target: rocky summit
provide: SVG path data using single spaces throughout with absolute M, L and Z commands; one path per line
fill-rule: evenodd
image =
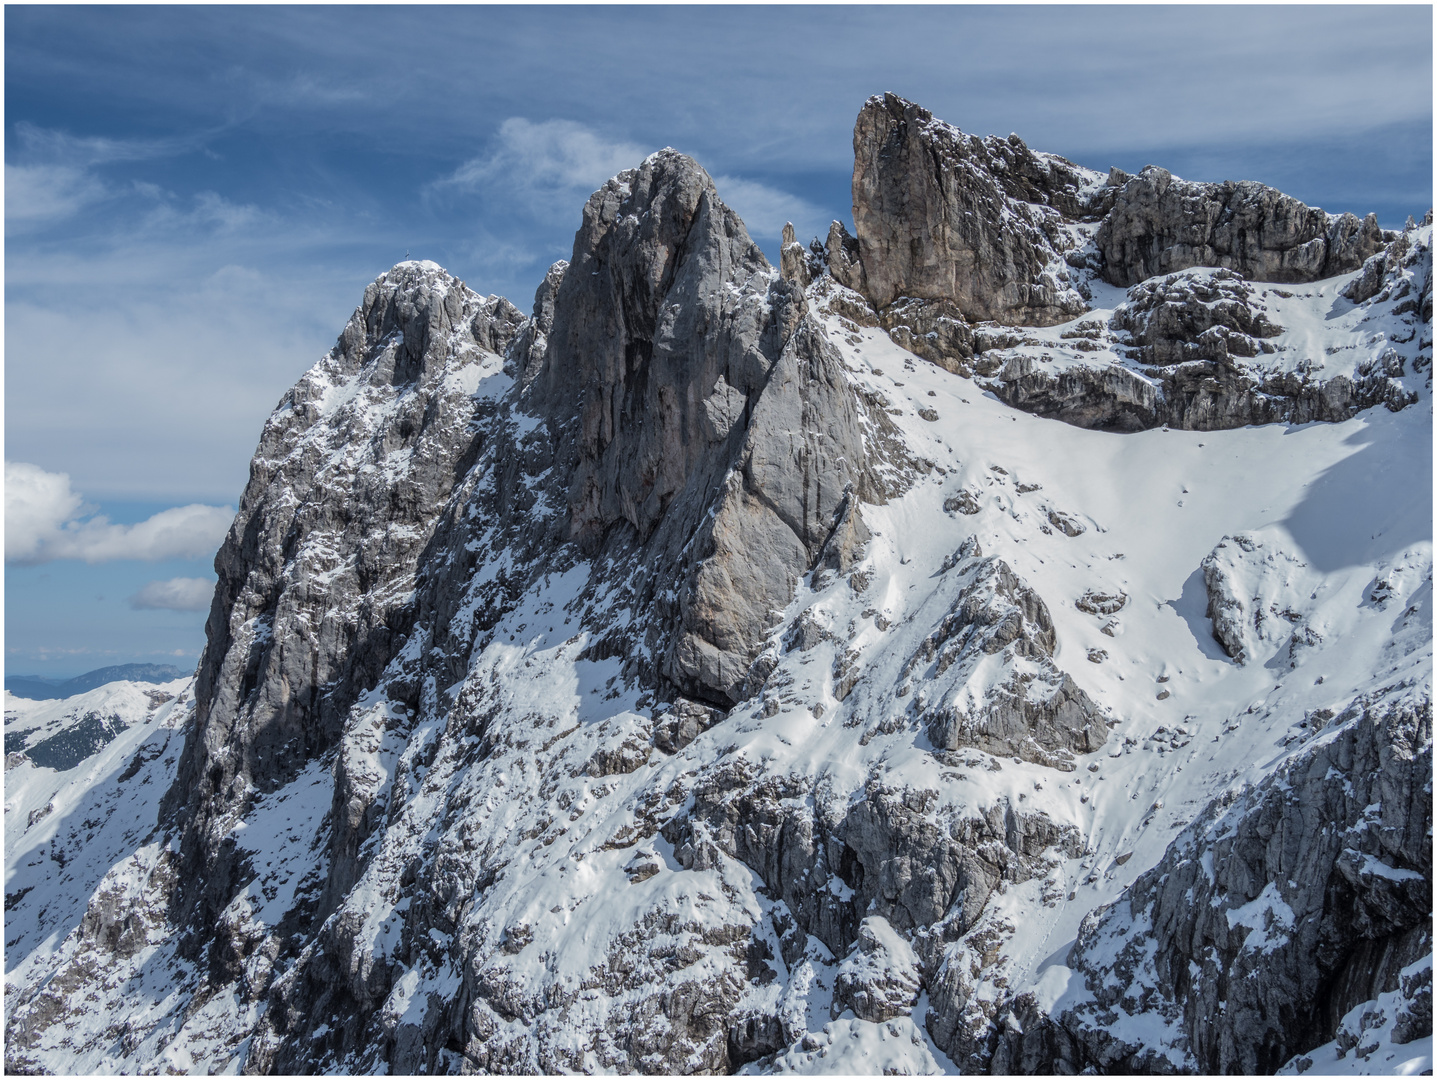
M 370 284 L 335 346 L 284 395 L 263 430 L 237 516 L 220 551 L 205 651 L 195 677 L 157 685 L 116 682 L 61 701 L 6 700 L 6 1070 L 11 1072 L 477 1073 L 1416 1072 L 1432 1069 L 1432 217 L 1387 232 L 1372 218 L 1329 214 L 1258 183 L 1190 183 L 1161 170 L 1095 172 L 1009 138 L 971 136 L 891 93 L 865 103 L 854 127 L 853 220 L 805 246 L 789 227 L 775 269 L 699 163 L 666 149 L 610 179 L 584 205 L 571 257 L 548 270 L 528 314 L 427 262 L 401 262 Z

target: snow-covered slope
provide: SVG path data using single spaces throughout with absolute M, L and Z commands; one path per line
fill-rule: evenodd
M 66 699 L 33 701 L 6 694 L 5 841 L 5 947 L 7 987 L 43 978 L 72 943 L 84 921 L 93 921 L 136 851 L 155 845 L 158 804 L 173 780 L 185 728 L 193 713 L 192 678 L 160 684 L 114 682 Z M 105 932 L 125 938 L 127 947 L 144 936 L 144 928 L 115 922 Z M 78 1062 L 65 1067 L 83 1071 Z
M 24 761 L 7 772 L 7 912 L 7 978 L 7 1064 L 58 1071 L 609 1072 L 1266 1071 L 1431 1068 L 1431 321 L 1410 299 L 1430 291 L 1430 225 L 1408 231 L 1390 266 L 1277 290 L 1210 269 L 1120 292 L 1092 279 L 1093 311 L 1045 330 L 976 327 L 987 375 L 906 352 L 833 277 L 785 278 L 768 270 L 698 165 L 666 150 L 591 198 L 570 267 L 555 267 L 525 325 L 432 265 L 401 264 L 372 286 L 340 344 L 280 405 L 228 545 L 194 712 L 184 689 L 152 711 L 114 704 L 126 728 L 65 779 Z M 1266 309 L 1283 330 L 1262 360 L 1320 386 L 1379 362 L 1385 403 L 1337 422 L 1114 432 L 1023 412 L 990 374 L 1039 348 L 1059 362 L 1143 372 L 1123 310 L 1190 283 Z M 6 716 L 10 731 L 79 725 L 89 696 Z M 96 831 L 80 862 L 44 870 L 61 828 Z

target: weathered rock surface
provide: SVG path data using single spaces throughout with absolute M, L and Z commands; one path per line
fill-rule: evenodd
M 1399 381 L 1409 372 L 1402 354 L 1376 336 L 1366 343 L 1367 354 L 1346 372 L 1321 377 L 1327 357 L 1359 346 L 1331 347 L 1323 357 L 1304 356 L 1297 364 L 1282 359 L 1281 353 L 1307 344 L 1274 344 L 1283 332 L 1251 285 L 1233 271 L 1187 271 L 1134 286 L 1098 337 L 1124 362 L 1112 360 L 1048 371 L 1025 354 L 1012 357 L 985 383 L 1002 399 L 1018 408 L 1081 426 L 1131 432 L 1162 425 L 1193 430 L 1214 430 L 1264 423 L 1339 422 L 1379 404 L 1395 412 L 1416 401 L 1416 393 Z M 1372 260 L 1370 270 L 1382 280 L 1368 296 L 1366 271 L 1348 287 L 1345 297 L 1361 294 L 1372 318 L 1386 313 L 1411 327 L 1393 335 L 1401 343 L 1420 334 L 1423 290 L 1432 277 L 1429 245 L 1401 238 Z
M 1396 1073 L 1421 1054 L 1420 1040 L 1431 1037 L 1433 1016 L 1432 987 L 1432 958 L 1430 953 L 1400 970 L 1398 987 L 1353 1007 L 1343 1018 L 1332 1041 L 1295 1057 L 1278 1071 L 1278 1075 L 1301 1075 L 1317 1068 L 1318 1074 L 1355 1067 L 1372 1074 Z
M 853 949 L 838 970 L 834 988 L 833 1014 L 837 1016 L 847 1009 L 862 1019 L 877 1023 L 911 1012 L 921 988 L 921 963 L 910 945 L 882 917 L 870 916 L 861 922 Z
M 512 373 L 522 388 L 527 389 L 541 370 L 548 343 L 547 338 L 553 327 L 555 296 L 568 268 L 568 261 L 559 260 L 551 266 L 536 291 L 531 317 L 523 324 L 510 349 Z
M 1021 1030 L 1006 1035 L 992 1066 L 996 1072 L 1094 1068 L 1101 1071 L 1273 1072 L 1290 1058 L 1333 1039 L 1345 1014 L 1361 1003 L 1399 988 L 1402 969 L 1431 950 L 1431 705 L 1429 699 L 1383 703 L 1358 701 L 1258 787 L 1215 803 L 1117 903 L 1088 917 L 1067 963 L 1085 980 L 1090 1000 L 1062 1013 L 1055 1026 L 1030 1007 L 1017 1013 Z M 1120 1017 L 1142 1015 L 1168 1033 L 1140 1043 L 1114 1032 Z
M 807 286 L 815 275 L 815 270 L 821 270 L 821 264 L 815 267 L 816 254 L 797 241 L 792 222 L 785 224 L 781 236 L 781 253 L 780 276 L 783 280 L 796 282 L 800 287 Z
M 1375 217 L 1332 216 L 1259 183 L 1192 184 L 1151 166 L 1135 178 L 1114 169 L 1105 181 L 1053 155 L 1036 155 L 1019 140 L 968 136 L 911 103 L 891 94 L 866 102 L 855 125 L 854 213 L 856 241 L 835 221 L 825 250 L 828 272 L 836 282 L 865 296 L 877 321 L 897 344 L 955 373 L 995 376 L 984 384 L 1012 406 L 1085 427 L 1132 432 L 1162 425 L 1201 430 L 1280 422 L 1340 421 L 1377 404 L 1400 409 L 1415 399 L 1384 370 L 1309 376 L 1312 361 L 1295 369 L 1266 361 L 1282 328 L 1268 318 L 1248 281 L 1302 283 L 1366 268 L 1346 294 L 1353 302 L 1386 301 L 1398 291 L 1391 266 L 1415 263 L 1405 240 L 1378 228 Z M 1112 319 L 1113 349 L 1124 361 L 1042 370 L 1026 355 L 992 361 L 984 354 L 1019 340 L 973 324 L 986 321 L 1035 327 L 1067 322 L 1086 311 L 1092 293 L 1085 282 L 1092 273 L 1133 291 Z M 1415 292 L 1410 309 L 1430 321 L 1430 250 L 1405 287 Z M 1087 249 L 1076 229 L 1099 222 Z M 812 261 L 793 274 L 813 275 Z
M 847 491 L 872 502 L 886 497 L 878 459 L 864 451 L 864 425 L 884 425 L 886 416 L 867 413 L 850 392 L 840 363 L 809 315 L 800 282 L 777 280 L 737 216 L 718 199 L 707 173 L 685 156 L 666 150 L 605 185 L 586 205 L 571 267 L 558 288 L 549 348 L 532 400 L 550 416 L 561 462 L 573 462 L 569 492 L 570 536 L 584 549 L 642 544 L 654 577 L 640 589 L 652 594 L 681 581 L 677 603 L 661 606 L 658 623 L 647 628 L 664 675 L 692 696 L 729 704 L 739 699 L 762 636 L 828 541 Z
M 1062 225 L 1088 212 L 1083 173 L 1064 159 L 1032 153 L 1018 137 L 978 139 L 935 119 L 930 112 L 890 93 L 865 102 L 854 128 L 854 219 L 866 296 L 880 313 L 900 298 L 951 302 L 966 319 L 1044 325 L 1065 321 L 1086 310 L 1082 297 L 1070 288 L 1062 254 L 1073 245 Z
M 1179 274 L 1143 282 L 1129 290 L 1127 302 L 1119 307 L 1111 322 L 1113 330 L 1130 337 L 1142 364 L 1160 366 L 1203 360 L 1223 362 L 1234 356 L 1251 358 L 1273 349 L 1263 342 L 1283 332 L 1267 315 L 1266 307 L 1254 299 L 1254 287 L 1236 272 L 1220 270 L 1209 274 Z
M 866 293 L 866 286 L 858 239 L 849 234 L 843 223 L 835 220 L 831 224 L 825 247 L 825 253 L 827 269 L 834 280 L 845 287 L 862 295 Z
M 1145 279 L 1200 266 L 1230 268 L 1253 280 L 1283 283 L 1307 282 L 1356 270 L 1386 242 L 1374 214 L 1361 221 L 1352 214 L 1329 215 L 1265 185 L 1250 181 L 1215 184 L 1182 181 L 1163 169 L 1150 166 L 1118 188 L 1112 205 L 1094 237 L 1103 258 L 1103 277 L 1109 282 L 1126 288 Z
M 402 263 L 370 285 L 334 349 L 290 390 L 264 428 L 235 521 L 215 561 L 219 576 L 196 686 L 197 713 L 170 797 L 183 825 L 180 878 L 184 908 L 200 927 L 216 917 L 243 882 L 229 830 L 251 793 L 277 790 L 339 740 L 349 708 L 402 646 L 415 618 L 411 586 L 449 494 L 468 465 L 479 380 L 498 375 L 498 356 L 518 332 L 524 317 L 501 297 L 480 297 L 432 264 Z
M 1000 558 L 972 559 L 953 572 L 961 585 L 949 613 L 926 638 L 905 667 L 904 676 L 922 678 L 925 728 L 933 745 L 946 750 L 972 746 L 988 752 L 1071 769 L 1070 755 L 1090 753 L 1104 744 L 1108 731 L 1098 706 L 1052 660 L 1057 638 L 1047 606 Z M 1003 665 L 996 669 L 984 659 L 999 653 Z

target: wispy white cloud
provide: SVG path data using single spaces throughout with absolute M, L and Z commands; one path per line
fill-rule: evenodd
M 714 180 L 719 196 L 743 219 L 751 237 L 761 243 L 768 243 L 776 247 L 784 225 L 793 222 L 799 240 L 806 242 L 810 236 L 826 236 L 829 219 L 821 208 L 803 198 L 759 182 L 733 176 L 715 176 Z
M 153 561 L 174 558 L 198 558 L 215 552 L 233 520 L 233 508 L 194 504 L 168 509 L 134 525 L 113 524 L 103 515 L 90 515 L 81 495 L 71 489 L 68 474 L 50 473 L 30 463 L 5 461 L 5 561 L 32 564 L 58 559 L 78 559 L 93 563 L 122 559 Z
M 150 581 L 128 600 L 133 609 L 144 610 L 205 611 L 209 609 L 215 590 L 215 581 L 211 579 L 178 577 L 173 579 Z
M 28 161 L 76 166 L 87 166 L 119 161 L 138 161 L 171 156 L 197 149 L 204 135 L 158 139 L 126 139 L 91 136 L 78 136 L 56 129 L 50 129 L 20 120 L 13 128 L 22 154 Z
M 53 164 L 17 165 L 5 164 L 5 216 L 7 227 L 26 227 L 65 219 L 106 197 L 107 189 L 99 179 L 79 166 Z
M 622 170 L 638 166 L 649 152 L 634 143 L 609 140 L 587 126 L 563 118 L 535 122 L 516 117 L 503 121 L 487 154 L 465 161 L 451 174 L 431 185 L 432 190 L 499 194 L 544 210 L 558 198 L 570 202 L 575 194 L 587 195 Z
M 153 233 L 158 231 L 189 234 L 203 233 L 222 234 L 250 228 L 263 224 L 278 225 L 273 216 L 250 204 L 235 203 L 211 191 L 203 191 L 194 195 L 187 206 L 176 196 L 147 185 L 136 185 L 137 189 L 155 199 L 155 205 L 139 219 L 139 231 Z
M 98 167 L 115 162 L 138 161 L 171 156 L 199 149 L 201 136 L 171 139 L 137 140 L 76 136 L 21 121 L 14 126 L 18 147 L 16 160 L 5 162 L 5 215 L 7 227 L 27 231 L 59 223 L 102 201 L 137 197 L 154 205 L 147 212 L 140 210 L 140 217 L 152 227 L 201 227 L 228 229 L 251 223 L 260 215 L 255 207 L 235 204 L 208 190 L 195 194 L 186 209 L 175 195 L 150 182 L 112 183 L 101 177 Z

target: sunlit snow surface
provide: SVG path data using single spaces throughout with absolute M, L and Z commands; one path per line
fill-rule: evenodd
M 432 688 L 414 715 L 376 692 L 353 709 L 341 754 L 390 822 L 368 842 L 369 867 L 345 903 L 376 963 L 396 954 L 408 905 L 398 875 L 413 857 L 506 867 L 495 879 L 476 883 L 453 935 L 431 931 L 381 1009 L 389 1031 L 417 1030 L 431 996 L 456 993 L 464 954 L 479 950 L 488 985 L 513 987 L 516 1020 L 493 1015 L 491 1042 L 521 1056 L 541 1033 L 572 1069 L 606 1071 L 623 1057 L 592 1033 L 652 1001 L 657 988 L 734 977 L 731 956 L 716 942 L 732 926 L 772 939 L 772 901 L 753 872 L 735 861 L 686 871 L 654 827 L 688 802 L 699 779 L 740 761 L 751 776 L 797 777 L 842 799 L 879 775 L 887 786 L 935 792 L 938 820 L 955 820 L 1003 802 L 1078 828 L 1086 846 L 1078 859 L 1050 850 L 1048 875 L 993 894 L 981 925 L 1006 929 L 996 975 L 1056 1010 L 1085 992 L 1064 962 L 1084 914 L 1116 899 L 1218 792 L 1258 781 L 1303 744 L 1312 710 L 1339 712 L 1360 693 L 1408 678 L 1431 687 L 1431 393 L 1420 373 L 1405 377 L 1420 402 L 1396 414 L 1377 407 L 1346 423 L 1110 435 L 1014 412 L 974 384 L 900 350 L 883 333 L 824 317 L 854 381 L 883 398 L 912 453 L 932 466 L 902 498 L 862 509 L 873 536 L 860 567 L 871 575 L 861 593 L 844 578 L 802 582 L 773 639 L 806 610 L 834 639 L 780 656 L 772 716 L 755 699 L 671 758 L 647 747 L 648 697 L 623 685 L 620 661 L 579 660 L 590 636 L 572 628 L 589 574 L 586 564 L 539 583 L 501 622 L 460 685 Z M 156 708 L 130 683 L 62 702 L 7 702 L 6 730 L 51 724 L 92 697 L 130 725 L 99 753 L 64 775 L 24 763 L 6 772 L 7 1023 L 16 991 L 83 959 L 70 935 L 97 891 L 149 914 L 133 950 L 94 973 L 92 1006 L 72 1007 L 73 1024 L 48 1029 L 32 1057 L 55 1072 L 240 1069 L 260 1007 L 242 1002 L 238 984 L 202 1003 L 191 999 L 198 976 L 173 956 L 173 939 L 153 906 L 165 860 L 152 831 L 191 707 L 186 683 L 163 688 L 177 696 Z M 1111 714 L 1109 742 L 1067 772 L 968 750 L 940 762 L 899 690 L 903 665 L 952 604 L 959 585 L 944 563 L 969 536 L 1006 561 L 1047 603 L 1058 633 L 1057 664 Z M 912 1016 L 877 1024 L 829 1012 L 838 959 L 812 938 L 806 956 L 789 970 L 773 941 L 775 980 L 743 990 L 754 1011 L 791 1017 L 810 1033 L 767 1064 L 774 1072 L 954 1072 L 923 1027 L 926 994 Z M 224 916 L 258 940 L 324 878 L 324 824 L 334 793 L 329 759 L 257 802 L 235 835 L 257 876 Z M 1249 660 L 1238 666 L 1213 639 L 1200 564 L 1222 540 L 1240 535 L 1272 557 L 1239 583 L 1315 628 L 1314 642 L 1294 654 L 1283 635 L 1254 635 Z M 1311 351 L 1326 378 L 1386 344 L 1398 327 L 1360 323 L 1348 301 L 1333 299 L 1350 275 L 1269 300 L 1298 361 L 1308 339 L 1343 352 Z M 1313 1070 L 1399 1071 L 1431 1060 L 1430 1038 L 1362 1059 L 1313 1050 Z M 447 706 L 464 695 L 488 695 L 487 747 L 449 724 Z M 633 771 L 594 777 L 585 763 L 625 747 L 648 760 Z M 834 659 L 852 649 L 863 676 L 843 702 L 834 693 Z M 1092 616 L 1075 606 L 1086 591 L 1127 595 L 1116 615 Z M 979 506 L 971 516 L 942 507 L 965 489 Z M 1077 537 L 1050 526 L 1050 512 L 1083 524 Z M 358 387 L 333 387 L 325 407 L 353 399 Z M 526 1004 L 553 999 L 565 1007 L 526 1014 Z M 989 980 L 977 992 L 993 999 L 1006 992 Z M 417 633 L 397 665 L 424 647 Z

